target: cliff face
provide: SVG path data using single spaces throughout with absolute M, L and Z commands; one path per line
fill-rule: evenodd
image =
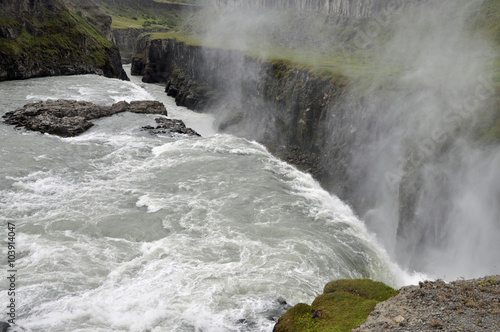
M 289 0 L 248 0 L 244 1 L 236 0 L 213 0 L 212 3 L 218 7 L 241 8 L 279 9 L 294 9 L 314 11 L 325 14 L 335 14 L 350 17 L 368 17 L 387 9 L 390 10 L 402 6 L 405 2 L 402 0 Z
M 143 29 L 138 29 L 130 28 L 128 29 L 116 29 L 112 31 L 112 41 L 119 47 L 121 55 L 122 63 L 131 63 L 132 57 L 136 54 L 136 50 L 137 38 L 146 31 Z
M 144 52 L 132 60 L 132 74 L 143 75 L 144 82 L 166 82 L 166 93 L 176 99 L 177 104 L 199 111 L 208 111 L 214 113 L 220 130 L 260 141 L 284 159 L 314 174 L 317 178 L 325 180 L 335 177 L 337 185 L 342 186 L 345 181 L 345 168 L 342 161 L 348 149 L 340 149 L 333 154 L 335 167 L 326 171 L 320 157 L 324 152 L 327 133 L 323 124 L 331 109 L 338 105 L 347 84 L 347 78 L 341 75 L 320 75 L 306 69 L 299 69 L 285 61 L 266 62 L 258 60 L 239 51 L 215 49 L 189 45 L 170 39 L 150 40 L 144 39 L 139 41 L 139 48 L 144 47 Z M 344 139 L 341 144 L 348 144 L 349 139 Z
M 126 75 L 122 68 L 118 48 L 105 38 L 99 30 L 82 16 L 69 10 L 61 0 L 51 0 L 47 1 L 37 0 L 4 0 L 0 9 L 0 80 L 22 79 L 34 77 L 91 73 L 99 74 L 111 77 L 126 79 Z

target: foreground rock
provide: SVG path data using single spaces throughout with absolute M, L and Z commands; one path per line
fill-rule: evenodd
M 344 279 L 330 282 L 325 286 L 323 294 L 317 297 L 311 305 L 300 303 L 288 310 L 284 315 L 280 317 L 274 328 L 273 332 L 333 331 L 348 331 L 362 323 L 374 308 L 376 304 L 389 298 L 396 295 L 399 292 L 382 283 L 366 279 Z
M 100 106 L 89 102 L 69 100 L 57 100 L 55 101 L 50 101 L 28 104 L 17 110 L 6 113 L 3 117 L 5 123 L 19 127 L 23 127 L 29 130 L 56 135 L 63 137 L 70 137 L 78 135 L 89 129 L 94 125 L 90 120 L 113 115 L 119 113 L 128 111 L 134 113 L 167 115 L 167 111 L 162 103 L 157 101 L 134 101 L 130 103 L 123 101 L 116 103 L 111 106 Z M 182 133 L 188 135 L 200 135 L 188 128 L 179 120 L 170 120 L 161 118 L 156 122 L 162 122 L 164 131 L 172 127 L 172 132 L 180 132 L 179 128 L 183 129 Z
M 416 286 L 404 287 L 398 292 L 381 283 L 366 279 L 358 280 L 337 280 L 327 284 L 322 295 L 318 296 L 311 305 L 300 303 L 289 310 L 278 320 L 273 332 L 295 332 L 312 331 L 317 332 L 340 331 L 365 332 L 380 331 L 432 331 L 436 330 L 453 331 L 500 331 L 500 275 L 471 280 L 463 280 L 447 283 L 440 280 L 433 282 L 425 281 Z
M 357 332 L 374 331 L 431 331 L 435 330 L 456 331 L 500 331 L 500 275 L 472 280 L 463 280 L 447 283 L 441 281 L 421 283 L 417 286 L 403 287 L 398 295 L 384 302 L 378 304 L 363 325 L 353 331 Z

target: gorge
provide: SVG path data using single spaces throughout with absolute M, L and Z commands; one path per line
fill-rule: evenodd
M 338 14 L 322 16 L 337 23 L 334 37 L 325 41 L 313 36 L 309 42 L 340 63 L 325 69 L 321 68 L 323 59 L 308 61 L 300 57 L 300 49 L 292 60 L 280 59 L 280 52 L 269 54 L 270 35 L 282 37 L 287 33 L 301 40 L 300 29 L 312 25 L 310 17 L 273 12 L 282 2 L 244 2 L 260 10 L 239 12 L 234 8 L 220 13 L 213 25 L 204 21 L 208 28 L 199 36 L 201 46 L 180 36 L 165 37 L 153 34 L 139 42 L 144 49 L 133 61 L 132 73 L 144 75 L 145 82 L 167 82 L 166 90 L 180 105 L 215 114 L 220 130 L 258 140 L 279 156 L 308 170 L 329 190 L 350 204 L 398 262 L 407 268 L 426 272 L 442 278 L 475 277 L 498 271 L 498 259 L 490 254 L 499 250 L 498 197 L 498 125 L 499 71 L 487 71 L 496 58 L 498 45 L 471 29 L 499 6 L 494 1 L 426 3 L 417 2 L 404 9 L 396 6 L 384 14 L 388 23 L 375 20 L 359 21 L 360 8 L 337 19 Z M 340 50 L 327 48 L 350 31 L 351 24 L 357 25 L 362 32 L 352 33 Z M 289 30 L 286 22 L 293 18 L 297 26 Z M 234 7 L 231 2 L 218 2 L 219 6 Z M 369 9 L 377 2 L 367 2 Z M 449 16 L 445 22 L 436 18 Z
M 448 1 L 285 1 L 279 0 L 211 1 L 209 6 L 163 3 L 144 0 L 146 11 L 131 0 L 66 0 L 66 4 L 56 2 L 1 2 L 2 9 L 18 16 L 1 29 L 0 67 L 2 74 L 0 115 L 6 115 L 28 103 L 51 104 L 50 100 L 69 99 L 105 108 L 153 99 L 164 104 L 171 118 L 125 112 L 93 121 L 80 136 L 64 138 L 17 129 L 1 124 L 0 218 L 17 226 L 19 254 L 18 322 L 21 330 L 100 331 L 270 331 L 291 303 L 310 303 L 331 280 L 370 278 L 398 288 L 426 279 L 452 280 L 499 274 L 500 202 L 500 67 L 498 63 L 500 0 Z M 448 301 L 449 289 L 455 287 L 465 294 L 458 307 L 480 316 L 481 307 L 498 314 L 498 303 L 493 301 L 486 308 L 471 294 L 488 289 L 487 300 L 498 294 L 498 276 L 445 286 L 441 281 L 407 288 L 402 297 L 429 291 L 422 299 L 435 299 L 434 285 L 443 290 Z M 113 40 L 133 63 L 122 73 Z M 72 44 L 61 34 L 44 35 L 58 29 L 56 15 L 68 30 Z M 311 319 L 322 318 L 316 302 L 310 307 L 302 304 Z M 375 312 L 371 327 L 387 324 Z M 46 75 L 97 74 L 113 78 L 91 75 L 52 77 Z M 393 328 L 405 328 L 393 316 Z M 25 45 L 41 52 L 26 53 Z M 26 14 L 34 10 L 40 22 Z M 166 123 L 178 129 L 170 135 Z M 421 329 L 433 327 L 426 319 Z M 499 323 L 488 316 L 490 326 Z M 131 82 L 116 79 L 130 76 Z

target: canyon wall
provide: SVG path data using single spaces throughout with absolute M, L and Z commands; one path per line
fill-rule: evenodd
M 137 38 L 143 33 L 147 31 L 144 29 L 128 28 L 126 29 L 114 29 L 112 32 L 112 41 L 117 45 L 120 50 L 121 57 L 122 63 L 131 63 L 133 57 L 137 52 L 136 48 L 137 42 Z
M 335 183 L 336 191 L 341 192 L 340 196 L 347 195 L 346 169 L 349 147 L 353 142 L 345 126 L 350 126 L 347 121 L 337 122 L 339 137 L 334 148 L 326 147 L 331 134 L 326 128 L 327 118 L 333 110 L 338 118 L 344 118 L 341 102 L 349 80 L 341 74 L 324 74 L 303 68 L 299 69 L 288 61 L 262 61 L 247 55 L 242 51 L 217 49 L 190 45 L 170 39 L 147 40 L 145 36 L 139 43 L 144 50 L 132 61 L 132 75 L 142 75 L 145 82 L 166 82 L 166 93 L 176 99 L 177 104 L 199 111 L 214 113 L 220 131 L 242 136 L 260 141 L 281 158 L 306 170 L 327 185 Z M 349 116 L 358 116 L 357 112 L 351 112 Z
M 367 17 L 372 16 L 384 10 L 391 10 L 399 7 L 410 1 L 400 0 L 248 0 L 244 1 L 236 0 L 211 0 L 214 5 L 221 8 L 247 8 L 270 9 L 294 9 L 314 11 L 318 13 L 340 15 L 350 17 Z

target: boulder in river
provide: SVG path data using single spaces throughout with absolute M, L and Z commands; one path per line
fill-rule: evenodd
M 90 120 L 113 115 L 124 111 L 143 114 L 157 114 L 167 116 L 167 111 L 162 103 L 158 101 L 133 101 L 130 103 L 123 101 L 116 103 L 111 106 L 102 106 L 83 101 L 67 100 L 61 99 L 53 101 L 45 101 L 28 104 L 14 111 L 6 113 L 3 117 L 5 123 L 19 127 L 23 127 L 29 130 L 56 135 L 63 137 L 70 137 L 78 135 L 86 131 L 94 125 Z M 166 130 L 168 120 L 172 123 L 173 129 L 180 128 L 177 132 L 189 135 L 200 136 L 190 128 L 186 128 L 184 124 L 181 120 L 172 120 L 163 118 L 159 118 L 158 123 Z
M 169 135 L 182 134 L 192 136 L 201 136 L 191 128 L 187 128 L 182 120 L 175 119 L 159 118 L 154 119 L 159 125 L 155 127 L 149 126 L 144 126 L 143 129 L 148 130 L 153 134 L 171 134 Z

